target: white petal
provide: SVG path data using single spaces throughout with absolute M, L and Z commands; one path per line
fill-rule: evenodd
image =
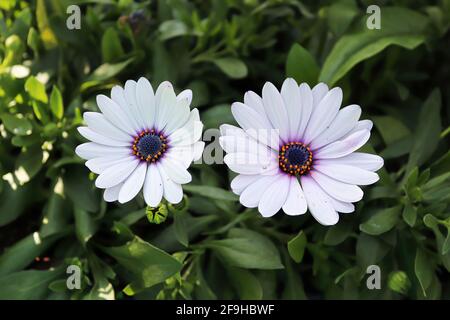
M 258 175 L 247 175 L 239 174 L 232 180 L 230 186 L 234 193 L 240 195 L 243 191 L 246 188 L 252 183 L 259 179 L 262 176 Z
M 159 171 L 156 165 L 150 164 L 148 167 L 145 180 L 143 191 L 144 198 L 147 205 L 151 207 L 157 207 L 162 200 L 163 192 L 163 185 Z
M 371 171 L 376 171 L 383 167 L 384 163 L 383 158 L 377 155 L 366 153 L 354 152 L 350 154 L 341 158 L 317 160 L 315 164 L 341 164 L 353 166 L 363 169 Z
M 285 202 L 282 208 L 285 213 L 292 216 L 305 214 L 307 210 L 307 203 L 304 194 L 297 177 L 291 177 L 290 180 L 289 192 Z
M 366 130 L 360 130 L 362 131 L 355 132 L 349 135 L 341 140 L 337 141 L 325 146 L 314 153 L 315 159 L 324 159 L 337 158 L 345 156 L 359 149 L 369 140 L 370 136 L 370 132 Z
M 276 158 L 269 159 L 263 155 L 259 155 L 247 153 L 231 153 L 224 156 L 224 162 L 232 171 L 243 174 L 262 174 L 267 173 L 278 167 L 278 162 Z
M 101 173 L 97 178 L 95 182 L 96 187 L 101 188 L 108 188 L 116 185 L 120 183 L 126 179 L 134 170 L 138 166 L 140 162 L 135 156 L 131 156 L 126 158 L 122 161 L 112 166 Z
M 329 90 L 328 86 L 324 83 L 318 83 L 312 90 L 313 100 L 314 106 L 317 106 L 319 103 L 325 96 L 328 92 Z
M 109 98 L 104 95 L 98 95 L 96 99 L 98 107 L 106 118 L 113 124 L 117 127 L 129 134 L 134 135 L 136 132 L 133 125 L 129 120 L 126 110 L 124 110 L 115 102 Z
M 165 81 L 165 85 L 161 84 L 158 89 L 161 93 L 158 101 L 157 102 L 157 110 L 156 114 L 157 114 L 155 126 L 158 130 L 163 130 L 167 124 L 170 118 L 173 117 L 176 111 L 176 104 L 177 102 L 175 93 L 173 88 L 171 84 Z
M 290 183 L 290 179 L 285 175 L 280 175 L 275 182 L 269 186 L 263 195 L 258 205 L 258 210 L 263 217 L 270 217 L 277 213 L 281 208 L 286 201 L 289 191 Z
M 286 142 L 289 138 L 289 121 L 287 111 L 280 93 L 274 85 L 270 82 L 266 82 L 264 86 L 262 91 L 263 103 L 267 116 L 272 125 L 272 127 L 279 130 L 279 135 L 282 140 Z
M 339 164 L 320 164 L 318 165 L 314 165 L 314 169 L 323 173 L 332 178 L 349 184 L 366 185 L 372 184 L 378 181 L 379 177 L 377 173 L 352 166 Z
M 174 131 L 169 137 L 169 141 L 171 146 L 183 146 L 190 145 L 200 140 L 202 133 L 203 125 L 200 121 L 196 120 L 198 116 L 198 109 L 193 109 L 190 114 L 187 123 L 182 127 Z
M 196 161 L 200 159 L 202 157 L 205 145 L 205 142 L 203 141 L 199 141 L 193 144 L 193 157 L 192 161 Z
M 257 207 L 261 198 L 267 189 L 273 182 L 277 180 L 278 176 L 276 174 L 272 176 L 262 176 L 257 180 L 249 185 L 241 194 L 239 199 L 241 204 L 249 208 L 253 208 Z
M 114 147 L 129 146 L 131 145 L 131 141 L 123 141 L 115 140 L 111 138 L 107 137 L 92 130 L 87 127 L 78 127 L 77 129 L 80 134 L 85 138 L 93 142 L 100 144 Z
M 167 174 L 164 167 L 160 165 L 158 165 L 158 169 L 161 176 L 162 184 L 163 182 L 163 193 L 164 197 L 169 203 L 176 204 L 180 202 L 182 200 L 183 196 L 183 191 L 181 185 L 171 180 Z
M 313 94 L 311 89 L 308 84 L 304 83 L 303 83 L 299 86 L 299 90 L 301 99 L 301 115 L 300 122 L 299 126 L 297 130 L 298 134 L 298 138 L 303 138 L 304 132 L 306 128 L 312 113 L 313 107 Z
M 307 176 L 301 176 L 301 184 L 305 195 L 309 210 L 313 216 L 317 221 L 323 225 L 333 225 L 337 223 L 339 219 L 339 215 L 335 210 L 333 206 L 331 198 L 323 191 L 311 177 Z
M 194 156 L 195 148 L 194 149 L 195 144 L 191 144 L 193 145 L 182 146 L 178 146 L 172 147 L 168 150 L 164 156 L 164 158 L 170 158 L 181 162 L 184 168 L 188 168 L 193 160 Z
M 269 146 L 274 149 L 278 149 L 280 143 L 279 138 L 279 128 L 274 129 L 271 124 L 266 121 L 263 117 L 250 107 L 240 102 L 236 102 L 231 105 L 231 110 L 234 117 L 238 123 L 245 131 L 250 136 L 264 144 Z
M 231 125 L 227 124 L 223 124 L 218 128 L 220 128 L 220 132 L 221 136 L 234 136 L 243 137 L 247 136 L 247 135 L 244 130 L 238 127 Z
M 146 128 L 149 129 L 154 127 L 155 116 L 156 110 L 155 98 L 153 89 L 149 81 L 146 78 L 142 77 L 138 80 L 136 87 L 136 98 L 139 111 L 141 115 Z
M 86 112 L 82 115 L 89 128 L 97 133 L 115 140 L 131 143 L 133 139 L 131 136 L 115 126 L 110 122 L 106 118 L 103 114 L 95 112 Z
M 113 202 L 118 200 L 120 190 L 123 184 L 124 183 L 121 183 L 109 188 L 106 188 L 104 192 L 103 197 L 106 202 Z
M 270 122 L 266 115 L 262 99 L 259 95 L 252 91 L 247 91 L 244 95 L 244 104 L 255 110 L 262 118 L 263 119 L 265 124 L 267 124 L 270 128 Z
M 282 86 L 281 93 L 287 112 L 289 123 L 290 132 L 289 133 L 289 140 L 292 140 L 298 138 L 298 129 L 300 125 L 300 121 L 302 113 L 302 101 L 298 85 L 295 80 L 291 78 L 287 78 L 284 82 Z
M 331 197 L 330 198 L 332 201 L 333 206 L 336 211 L 342 213 L 350 213 L 354 212 L 355 208 L 355 207 L 352 203 L 344 202 L 337 200 Z
M 133 134 L 140 132 L 142 129 L 130 111 L 129 108 L 128 104 L 125 98 L 124 89 L 116 84 L 111 90 L 111 99 L 122 109 L 123 113 L 124 119 L 133 129 Z
M 331 178 L 315 170 L 310 172 L 310 176 L 319 184 L 322 189 L 332 197 L 338 200 L 345 202 L 356 202 L 361 200 L 363 196 L 363 191 L 358 186 L 351 184 L 344 183 Z
M 118 199 L 120 203 L 125 203 L 131 200 L 138 194 L 142 187 L 144 183 L 145 178 L 148 164 L 145 162 L 141 162 L 125 181 L 120 191 Z
M 343 96 L 341 88 L 332 88 L 319 103 L 317 106 L 314 106 L 311 116 L 303 136 L 305 144 L 309 144 L 312 140 L 320 134 L 330 125 L 332 121 L 336 116 L 338 112 L 341 105 Z
M 311 145 L 314 150 L 319 148 L 323 146 L 338 140 L 350 132 L 356 125 L 359 118 L 361 114 L 361 108 L 357 105 L 350 105 L 340 110 L 335 118 L 327 128 L 318 136 L 311 141 Z
M 190 110 L 189 105 L 190 101 L 188 96 L 186 96 L 181 98 L 177 97 L 175 107 L 173 108 L 173 112 L 170 116 L 164 131 L 168 136 L 174 131 L 182 127 L 186 123 L 188 119 L 190 114 Z
M 179 161 L 173 158 L 168 157 L 164 157 L 161 162 L 161 166 L 163 166 L 165 171 L 171 180 L 178 184 L 184 184 L 189 183 L 192 179 L 191 175 L 190 174 L 186 169 L 184 165 Z
M 113 147 L 99 144 L 91 142 L 81 144 L 76 147 L 75 152 L 78 156 L 86 160 L 98 157 L 111 156 L 122 156 L 131 155 L 131 149 L 126 147 Z
M 185 90 L 184 90 L 178 94 L 177 98 L 178 102 L 180 100 L 187 100 L 188 105 L 190 105 L 191 104 L 193 95 L 192 90 L 188 89 L 187 89 Z
M 265 145 L 260 143 L 254 139 L 248 136 L 243 137 L 231 136 L 219 136 L 219 142 L 222 148 L 228 153 L 250 153 L 258 155 L 261 154 L 266 157 L 275 152 L 271 149 Z
M 107 169 L 112 166 L 120 162 L 126 158 L 128 157 L 126 156 L 108 156 L 104 157 L 101 157 L 95 158 L 88 160 L 85 164 L 92 172 L 96 174 L 100 174 Z
M 136 91 L 137 84 L 135 81 L 131 80 L 127 80 L 125 84 L 124 91 L 124 93 L 125 99 L 128 105 L 128 109 L 130 113 L 133 117 L 141 130 L 145 129 L 146 128 L 146 124 L 138 106 L 137 99 L 137 89 Z

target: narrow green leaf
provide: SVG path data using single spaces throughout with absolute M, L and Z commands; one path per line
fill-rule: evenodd
M 119 60 L 124 54 L 124 52 L 120 40 L 119 36 L 115 28 L 111 27 L 104 32 L 101 43 L 103 62 L 108 63 L 114 62 Z
M 64 109 L 62 96 L 57 86 L 53 86 L 53 87 L 50 98 L 50 108 L 54 116 L 58 119 L 62 119 L 64 113 Z
M 46 93 L 45 86 L 38 79 L 33 76 L 31 76 L 26 80 L 25 85 L 25 91 L 29 94 L 31 98 L 46 104 L 47 102 L 48 104 L 48 97 Z
M 238 79 L 246 77 L 248 72 L 247 67 L 243 61 L 239 59 L 230 57 L 226 57 L 228 58 L 220 58 L 212 60 L 212 62 L 220 68 L 225 74 L 231 78 L 236 79 Z
M 372 235 L 378 235 L 386 232 L 390 230 L 394 227 L 398 220 L 401 210 L 401 206 L 397 206 L 386 209 L 381 210 L 377 212 L 367 220 L 367 221 L 360 225 L 360 230 L 367 234 Z
M 426 252 L 422 249 L 418 248 L 415 259 L 415 273 L 418 279 L 423 292 L 424 296 L 427 296 L 426 292 L 431 283 L 433 279 L 434 273 L 434 269 Z

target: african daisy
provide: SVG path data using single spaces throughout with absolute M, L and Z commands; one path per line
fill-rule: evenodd
M 183 91 L 177 96 L 170 82 L 162 82 L 155 92 L 147 79 L 141 78 L 137 81 L 127 80 L 124 88 L 115 85 L 111 91 L 111 99 L 104 95 L 97 95 L 97 104 L 101 112 L 85 112 L 83 116 L 88 127 L 77 128 L 81 135 L 92 142 L 80 144 L 76 149 L 77 155 L 86 160 L 86 166 L 94 173 L 99 174 L 94 184 L 99 188 L 105 189 L 103 198 L 109 202 L 118 200 L 121 204 L 130 201 L 143 189 L 143 196 L 148 206 L 155 207 L 160 203 L 163 197 L 170 203 L 179 203 L 183 196 L 182 185 L 191 181 L 191 176 L 187 170 L 191 163 L 202 155 L 204 144 L 201 140 L 202 126 L 197 109 L 190 110 L 192 95 L 191 89 Z
M 232 104 L 232 114 L 241 128 L 229 125 L 221 125 L 220 144 L 227 154 L 224 159 L 229 168 L 238 174 L 231 182 L 232 191 L 240 196 L 240 203 L 249 208 L 257 207 L 262 216 L 267 217 L 274 216 L 281 208 L 287 215 L 302 215 L 308 210 L 318 222 L 324 225 L 334 225 L 339 221 L 339 213 L 349 213 L 355 210 L 353 203 L 362 199 L 364 193 L 358 185 L 368 185 L 376 182 L 380 178 L 375 172 L 383 166 L 383 158 L 367 153 L 355 152 L 369 140 L 372 123 L 369 119 L 360 121 L 361 109 L 358 105 L 349 105 L 340 110 L 343 94 L 340 88 L 329 89 L 326 84 L 320 83 L 312 89 L 305 83 L 298 85 L 294 79 L 285 79 L 280 93 L 272 83 L 267 82 L 262 89 L 262 98 L 252 91 L 247 92 L 244 97 L 244 103 L 236 102 Z

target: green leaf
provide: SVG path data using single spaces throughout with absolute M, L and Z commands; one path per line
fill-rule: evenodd
M 33 127 L 32 128 L 32 123 L 21 114 L 14 114 L 4 113 L 0 115 L 0 119 L 1 119 L 6 129 L 12 133 L 16 135 L 25 136 L 31 135 Z
M 391 144 L 411 135 L 411 133 L 407 126 L 403 124 L 400 120 L 390 116 L 376 116 L 371 118 L 373 119 L 375 125 L 387 146 Z
M 397 45 L 411 50 L 425 41 L 424 31 L 428 21 L 425 16 L 415 11 L 409 9 L 397 7 L 383 7 L 381 17 L 381 29 L 377 29 L 371 30 L 366 27 L 366 15 L 361 19 L 359 30 L 344 36 L 337 41 L 324 63 L 323 67 L 319 76 L 319 81 L 324 82 L 332 86 L 357 64 L 377 54 L 390 45 Z
M 89 175 L 88 171 L 84 168 L 77 165 L 70 165 L 66 166 L 66 170 L 67 169 L 63 177 L 65 192 L 69 199 L 72 200 L 73 204 L 83 210 L 90 212 L 97 212 L 99 208 L 99 193 L 98 189 L 93 186 L 93 182 L 89 180 Z
M 182 265 L 179 261 L 165 252 L 135 236 L 135 238 L 122 246 L 103 248 L 105 252 L 117 260 L 117 262 L 130 272 L 136 276 L 136 280 L 129 284 L 123 291 L 128 295 L 132 295 L 143 289 L 162 282 L 173 275 L 181 269 Z
M 41 234 L 37 232 L 35 232 L 20 240 L 4 251 L 0 257 L 0 277 L 23 269 L 33 262 L 36 257 L 42 254 L 60 237 L 56 236 L 43 238 Z
M 392 229 L 396 224 L 398 220 L 401 209 L 401 206 L 396 206 L 387 209 L 383 209 L 378 211 L 365 222 L 360 225 L 360 230 L 367 234 L 372 235 L 378 235 L 386 232 Z
M 183 186 L 184 190 L 189 192 L 195 194 L 212 199 L 219 200 L 232 201 L 236 201 L 238 200 L 238 196 L 229 191 L 217 187 L 207 186 L 195 185 L 189 184 L 191 185 L 187 185 Z
M 75 227 L 75 231 L 78 239 L 83 246 L 86 246 L 86 244 L 95 233 L 96 232 L 97 226 L 92 216 L 86 211 L 76 206 L 74 207 Z
M 229 104 L 220 104 L 222 105 L 217 105 L 207 109 L 202 114 L 202 121 L 204 125 L 205 129 L 214 128 L 219 128 L 220 125 L 224 123 L 236 125 L 236 122 L 231 112 L 231 108 Z
M 359 11 L 355 1 L 351 0 L 341 0 L 334 3 L 328 8 L 327 13 L 327 20 L 329 27 L 334 34 L 339 36 L 345 32 L 353 20 L 358 15 Z
M 3 290 L 0 290 L 0 300 L 35 300 L 44 299 L 49 292 L 48 286 L 52 281 L 56 279 L 61 275 L 62 271 L 60 268 L 56 270 L 41 271 L 31 270 L 21 271 L 4 276 L 0 278 L 0 286 Z
M 101 43 L 103 62 L 108 63 L 114 62 L 120 59 L 124 54 L 124 52 L 120 40 L 119 36 L 114 28 L 110 26 L 103 35 Z
M 107 63 L 101 65 L 96 69 L 94 71 L 85 81 L 81 86 L 81 91 L 84 91 L 90 88 L 100 84 L 105 81 L 117 75 L 130 65 L 135 59 L 135 57 L 132 57 L 124 61 L 116 63 L 115 64 Z
M 411 227 L 413 227 L 415 224 L 417 217 L 417 207 L 412 204 L 408 201 L 405 205 L 404 209 L 403 210 L 402 216 L 405 222 Z
M 188 29 L 186 25 L 181 21 L 177 20 L 167 20 L 160 24 L 159 28 L 160 36 L 159 36 L 162 41 L 163 41 L 177 37 L 187 35 L 188 33 Z
M 261 300 L 263 295 L 263 290 L 261 284 L 256 276 L 255 276 L 250 272 L 248 270 L 230 267 L 227 267 L 227 273 L 232 285 L 236 290 L 240 299 L 245 300 Z
M 36 17 L 38 28 L 40 32 L 40 36 L 43 43 L 46 49 L 51 49 L 57 46 L 58 42 L 56 37 L 50 25 L 48 16 L 46 10 L 46 4 L 45 0 L 37 0 L 36 9 Z
M 213 240 L 205 245 L 209 247 L 223 259 L 228 264 L 232 266 L 248 269 L 279 269 L 283 268 L 280 258 L 278 250 L 270 240 L 264 236 L 251 230 L 235 228 L 229 231 L 228 238 L 221 240 Z
M 32 147 L 24 149 L 19 155 L 16 161 L 14 175 L 20 185 L 27 183 L 40 171 L 43 165 L 47 161 L 48 154 L 42 150 L 40 146 L 32 146 Z
M 441 128 L 441 119 L 440 115 L 441 103 L 441 95 L 439 90 L 435 89 L 426 100 L 419 115 L 414 137 L 414 142 L 410 154 L 407 166 L 407 173 L 415 167 L 421 165 L 430 158 L 437 147 L 438 146 Z
M 416 253 L 415 262 L 415 273 L 422 289 L 424 296 L 427 296 L 426 291 L 430 285 L 433 279 L 434 273 L 434 266 L 430 263 L 430 259 L 427 254 L 423 249 L 418 248 Z
M 50 98 L 50 108 L 53 114 L 56 118 L 60 120 L 63 117 L 64 113 L 64 109 L 62 96 L 57 86 L 53 86 L 53 87 Z
M 352 224 L 348 223 L 345 222 L 347 221 L 340 221 L 338 224 L 330 227 L 325 235 L 324 240 L 324 244 L 334 246 L 338 245 L 347 239 L 350 235 L 352 231 Z
M 186 217 L 187 213 L 183 212 L 176 212 L 173 214 L 174 220 L 174 225 L 175 235 L 177 239 L 183 246 L 188 247 L 189 243 L 188 232 L 188 218 Z
M 390 251 L 388 245 L 376 237 L 370 236 L 364 233 L 360 233 L 357 239 L 356 248 L 356 259 L 358 263 L 364 270 L 369 266 L 377 263 L 382 260 L 385 255 Z
M 304 48 L 299 44 L 294 44 L 289 51 L 286 63 L 286 75 L 295 79 L 299 84 L 305 82 L 312 86 L 316 84 L 318 79 L 319 72 L 319 68 L 313 56 Z
M 45 86 L 38 79 L 33 76 L 31 76 L 26 80 L 25 85 L 25 91 L 29 94 L 31 98 L 46 104 L 47 102 L 48 104 L 48 97 L 46 93 Z
M 289 254 L 295 262 L 299 263 L 302 261 L 307 241 L 305 233 L 304 233 L 302 229 L 296 236 L 289 241 L 287 246 Z
M 240 79 L 246 77 L 248 72 L 247 67 L 243 61 L 239 59 L 230 57 L 226 57 L 228 58 L 220 58 L 212 60 L 212 62 L 220 68 L 225 74 L 231 78 L 236 79 Z

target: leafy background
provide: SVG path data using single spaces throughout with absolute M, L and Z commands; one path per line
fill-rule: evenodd
M 366 29 L 366 9 L 373 1 L 218 0 L 214 1 L 50 0 L 1 0 L 0 5 L 0 283 L 0 298 L 7 299 L 230 299 L 344 299 L 450 299 L 450 154 L 449 150 L 450 90 L 450 1 L 380 1 L 382 30 Z M 96 109 L 95 96 L 128 79 L 135 79 L 146 75 L 155 86 L 165 79 L 173 82 L 178 91 L 188 87 L 194 91 L 193 105 L 199 109 L 206 128 L 217 128 L 220 123 L 233 123 L 229 104 L 242 100 L 245 90 L 260 91 L 266 80 L 280 86 L 286 75 L 313 85 L 320 81 L 343 87 L 345 103 L 361 104 L 365 117 L 376 123 L 367 151 L 380 153 L 386 161 L 378 184 L 365 188 L 365 195 L 354 214 L 341 214 L 341 221 L 334 227 L 320 226 L 309 214 L 293 218 L 280 213 L 271 219 L 262 219 L 254 209 L 243 209 L 228 188 L 232 174 L 222 165 L 193 165 L 193 182 L 184 188 L 186 195 L 181 205 L 146 209 L 141 197 L 125 205 L 106 204 L 93 184 L 94 178 L 73 151 L 83 140 L 74 129 L 82 123 L 82 112 Z M 83 269 L 82 290 L 66 289 L 66 266 L 74 264 Z M 366 289 L 366 267 L 379 264 L 382 274 L 381 290 Z M 66 29 L 66 7 L 77 3 L 81 9 L 81 30 Z

